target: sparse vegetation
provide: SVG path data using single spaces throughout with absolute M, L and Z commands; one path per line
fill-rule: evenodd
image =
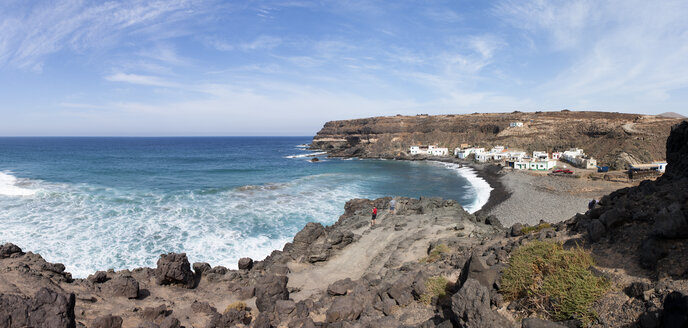
M 420 297 L 419 302 L 428 305 L 431 303 L 433 297 L 443 298 L 447 296 L 447 289 L 449 285 L 449 281 L 445 277 L 441 276 L 435 276 L 428 279 L 425 284 L 426 292 Z
M 246 303 L 241 301 L 237 301 L 228 305 L 224 312 L 225 313 L 229 312 L 230 310 L 234 310 L 241 311 L 246 309 L 247 307 Z
M 449 247 L 445 244 L 438 244 L 430 251 L 427 257 L 424 257 L 419 260 L 419 262 L 424 263 L 433 263 L 437 261 L 441 258 L 442 254 L 446 253 L 450 251 Z
M 548 228 L 549 228 L 552 226 L 548 223 L 542 223 L 535 226 L 529 226 L 523 227 L 521 231 L 522 231 L 523 234 L 527 234 L 531 232 L 538 232 L 543 229 Z
M 503 273 L 500 292 L 504 295 L 506 300 L 512 300 L 523 299 L 521 304 L 525 306 L 532 311 L 548 315 L 555 320 L 579 319 L 587 326 L 596 318 L 596 314 L 590 309 L 592 303 L 608 291 L 612 285 L 606 278 L 595 276 L 589 269 L 595 264 L 589 253 L 580 248 L 565 251 L 560 243 L 550 242 L 534 241 L 519 248 L 513 253 L 509 261 L 509 266 Z

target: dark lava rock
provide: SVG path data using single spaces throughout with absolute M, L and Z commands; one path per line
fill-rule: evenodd
M 557 323 L 537 318 L 527 318 L 522 320 L 522 328 L 567 328 L 567 326 L 561 325 Z
M 8 258 L 14 254 L 23 254 L 22 249 L 17 246 L 11 243 L 7 243 L 5 244 L 0 246 L 0 259 Z
M 193 271 L 194 271 L 196 275 L 204 275 L 202 274 L 211 270 L 211 267 L 209 263 L 203 262 L 194 262 L 192 268 L 193 266 Z
M 351 279 L 350 278 L 346 278 L 346 279 L 339 280 L 329 285 L 327 289 L 327 293 L 330 295 L 335 296 L 346 295 L 349 289 L 350 291 L 355 285 Z
M 688 223 L 683 213 L 680 208 L 680 204 L 675 203 L 671 209 L 665 209 L 656 216 L 652 233 L 661 238 L 684 238 L 688 237 Z
M 107 274 L 103 271 L 97 271 L 97 272 L 87 277 L 87 280 L 95 284 L 103 283 L 107 281 L 108 279 Z
M 344 296 L 336 297 L 333 303 L 327 311 L 326 314 L 326 321 L 330 323 L 341 321 L 350 321 L 358 319 L 358 318 L 363 310 L 362 304 L 353 296 L 348 295 Z
M 663 258 L 667 255 L 667 251 L 653 238 L 649 238 L 642 242 L 639 249 L 640 255 L 640 264 L 642 268 L 649 269 L 654 269 L 656 266 L 658 261 Z
M 453 314 L 455 323 L 462 327 L 470 328 L 487 327 L 501 328 L 502 327 L 512 327 L 511 323 L 505 318 L 490 308 L 490 294 L 488 289 L 475 279 L 468 279 L 457 293 L 452 296 L 452 305 L 451 309 Z
M 176 318 L 170 316 L 170 317 L 165 318 L 160 324 L 159 327 L 162 328 L 179 328 L 182 326 L 181 325 L 180 321 Z
M 474 253 L 464 267 L 462 274 L 461 281 L 465 281 L 467 279 L 474 279 L 484 286 L 490 289 L 493 287 L 499 276 L 499 268 L 501 267 L 496 265 L 491 267 L 486 264 L 477 253 Z
M 252 318 L 248 312 L 244 310 L 239 311 L 235 309 L 231 309 L 222 315 L 218 314 L 214 315 L 210 322 L 205 326 L 208 328 L 231 328 L 236 327 L 240 324 L 246 325 L 250 324 Z
M 61 327 L 72 328 L 76 325 L 74 312 L 75 300 L 75 294 L 66 295 L 57 293 L 46 288 L 42 288 L 36 294 L 34 298 L 27 298 L 15 295 L 10 295 L 0 294 L 0 327 L 6 327 L 10 328 L 19 327 Z
M 630 297 L 632 297 L 642 299 L 644 292 L 652 288 L 653 287 L 649 284 L 644 282 L 633 282 L 623 290 Z
M 157 284 L 162 285 L 168 285 L 175 284 L 187 288 L 193 288 L 195 283 L 193 272 L 191 271 L 190 264 L 185 253 L 170 253 L 168 254 L 163 254 L 157 262 L 157 266 L 155 273 L 157 280 Z
M 606 230 L 605 226 L 599 221 L 601 220 L 593 219 L 588 226 L 588 235 L 589 239 L 593 242 L 599 241 L 602 237 L 605 234 Z
M 245 257 L 246 258 L 241 258 L 238 262 L 238 268 L 241 270 L 250 270 L 253 266 L 253 261 L 251 258 Z
M 101 316 L 95 319 L 90 327 L 95 328 L 121 328 L 123 320 L 120 316 L 106 315 L 105 316 Z
M 664 299 L 664 308 L 661 321 L 661 327 L 680 328 L 688 327 L 688 295 L 684 295 L 679 292 L 672 292 Z
M 522 229 L 523 229 L 523 225 L 521 223 L 517 223 L 513 225 L 512 225 L 510 233 L 511 236 L 514 237 L 520 236 L 523 234 Z
M 666 149 L 666 156 L 668 164 L 664 176 L 670 179 L 684 177 L 688 176 L 688 150 L 688 121 L 684 121 L 681 123 L 673 126 L 670 134 L 667 140 Z
M 130 299 L 134 299 L 138 297 L 139 291 L 139 284 L 137 280 L 131 276 L 120 276 L 113 279 L 105 283 L 104 287 L 110 295 L 117 296 L 126 297 Z
M 290 297 L 287 288 L 288 277 L 284 276 L 270 275 L 265 277 L 256 284 L 255 292 L 256 296 L 256 306 L 260 312 L 271 312 L 274 310 L 275 302 L 278 300 L 286 300 Z

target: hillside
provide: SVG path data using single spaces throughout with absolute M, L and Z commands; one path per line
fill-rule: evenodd
M 558 151 L 574 147 L 582 148 L 602 164 L 621 169 L 628 164 L 664 160 L 664 145 L 672 125 L 679 123 L 680 119 L 657 116 L 600 112 L 575 112 L 574 111 L 525 113 L 521 112 L 459 115 L 432 115 L 379 117 L 327 122 L 313 139 L 312 148 L 327 150 L 331 155 L 348 157 L 352 156 L 365 157 L 406 158 L 409 145 L 434 144 L 452 149 L 464 143 L 488 147 L 500 145 L 527 151 L 541 150 Z M 523 127 L 509 127 L 510 122 L 524 122 Z

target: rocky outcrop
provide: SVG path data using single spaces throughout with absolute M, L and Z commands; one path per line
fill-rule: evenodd
M 680 121 L 674 118 L 614 113 L 592 112 L 572 112 L 503 113 L 496 114 L 392 116 L 327 122 L 313 139 L 312 147 L 327 151 L 334 156 L 374 158 L 409 158 L 408 147 L 412 145 L 433 144 L 452 149 L 463 144 L 472 144 L 486 147 L 502 145 L 530 152 L 537 150 L 566 150 L 572 147 L 582 148 L 590 155 L 598 159 L 598 163 L 621 169 L 629 163 L 648 162 L 664 158 L 663 148 L 672 125 Z M 524 122 L 524 127 L 509 128 L 510 122 Z
M 74 312 L 75 302 L 75 294 L 68 295 L 57 293 L 46 288 L 42 288 L 31 298 L 14 295 L 8 295 L 0 294 L 0 326 L 13 328 L 16 327 L 59 327 L 70 328 L 75 327 L 75 316 Z
M 157 283 L 160 285 L 168 285 L 172 284 L 187 288 L 193 288 L 195 283 L 194 279 L 194 275 L 190 268 L 190 264 L 185 253 L 178 254 L 176 253 L 170 253 L 168 254 L 163 254 L 158 261 L 155 273 L 157 278 Z

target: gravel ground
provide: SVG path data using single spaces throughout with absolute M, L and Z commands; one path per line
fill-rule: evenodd
M 534 225 L 542 220 L 553 223 L 569 219 L 577 213 L 586 211 L 588 202 L 593 198 L 598 199 L 602 196 L 620 188 L 630 186 L 625 184 L 601 181 L 594 181 L 584 178 L 557 177 L 542 175 L 533 175 L 518 171 L 504 174 L 499 180 L 510 195 L 509 198 L 489 209 L 488 213 L 497 216 L 502 224 L 506 227 L 519 223 Z

